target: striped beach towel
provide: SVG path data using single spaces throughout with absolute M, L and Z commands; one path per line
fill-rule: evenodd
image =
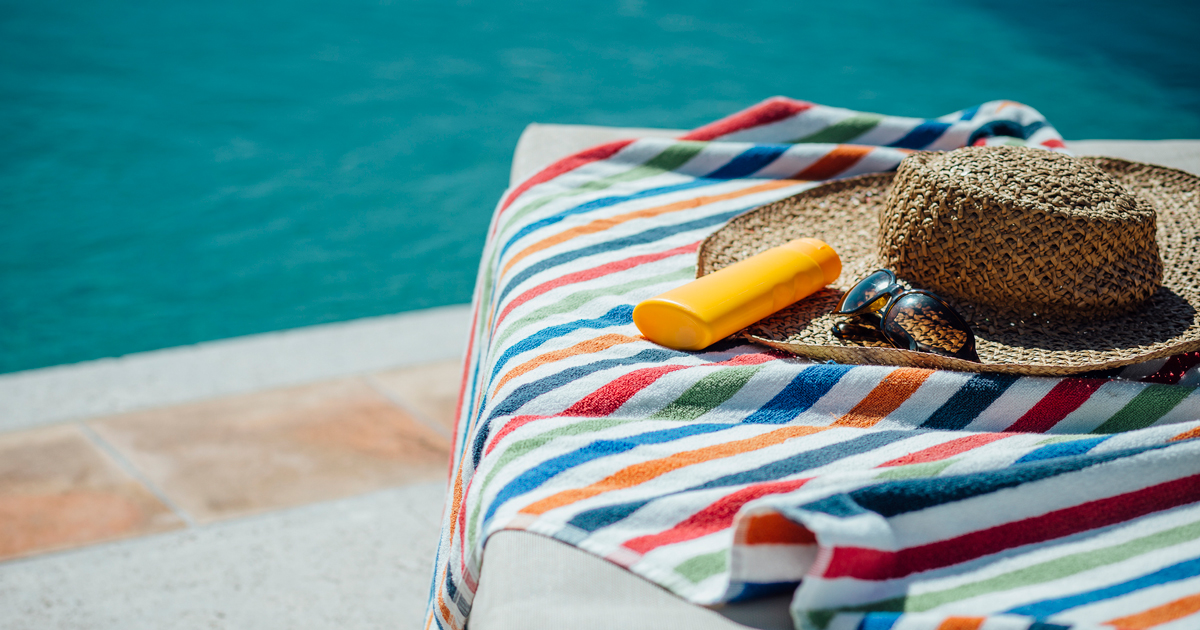
M 697 604 L 710 605 L 784 592 L 793 593 L 792 615 L 798 629 L 1194 628 L 1200 626 L 1200 443 L 1199 355 L 1188 354 L 1087 378 L 1042 378 L 889 367 L 818 364 L 739 341 L 724 341 L 702 352 L 673 351 L 642 339 L 630 318 L 635 304 L 692 278 L 698 242 L 735 215 L 835 178 L 894 169 L 908 152 L 1002 143 L 1066 150 L 1060 136 L 1035 109 L 1008 101 L 991 102 L 932 120 L 883 116 L 775 98 L 675 139 L 640 139 L 605 144 L 564 159 L 506 192 L 494 215 L 478 278 L 444 518 L 425 628 L 463 629 L 472 608 L 485 540 L 498 529 L 521 529 L 557 539 L 611 561 Z

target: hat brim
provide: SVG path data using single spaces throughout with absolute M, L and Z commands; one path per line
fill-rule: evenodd
M 1058 323 L 1052 326 L 1007 321 L 983 307 L 950 299 L 951 303 L 973 321 L 980 363 L 889 347 L 872 347 L 841 341 L 832 335 L 831 326 L 841 319 L 831 315 L 842 294 L 858 280 L 881 266 L 876 255 L 879 220 L 894 173 L 865 175 L 827 183 L 737 216 L 703 242 L 698 253 L 697 278 L 792 239 L 806 237 L 822 239 L 837 251 L 844 267 L 837 282 L 739 333 L 749 340 L 812 359 L 850 364 L 871 364 L 1033 375 L 1067 375 L 1109 369 L 1200 349 L 1200 177 L 1175 169 L 1111 158 L 1082 157 L 1152 203 L 1157 212 L 1157 237 L 1164 268 L 1163 285 L 1153 296 L 1127 314 L 1112 318 Z

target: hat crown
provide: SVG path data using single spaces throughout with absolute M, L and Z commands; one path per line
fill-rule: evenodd
M 1162 281 L 1162 268 L 1156 238 L 1156 213 L 1152 206 L 1095 166 L 1064 154 L 1023 147 L 969 147 L 948 153 L 918 152 L 902 160 L 880 219 L 879 257 L 901 277 L 960 301 L 988 305 L 1024 319 L 1106 317 L 1128 311 L 1153 294 Z

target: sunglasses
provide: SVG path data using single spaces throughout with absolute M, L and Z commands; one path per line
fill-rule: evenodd
M 909 290 L 899 284 L 893 272 L 881 269 L 874 272 L 856 284 L 843 295 L 834 314 L 852 316 L 850 320 L 833 325 L 833 335 L 842 340 L 883 342 L 897 348 L 930 353 L 979 362 L 972 330 L 963 318 L 939 296 L 923 290 Z

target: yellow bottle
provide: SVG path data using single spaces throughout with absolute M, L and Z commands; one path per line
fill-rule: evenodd
M 684 350 L 700 350 L 808 296 L 837 279 L 841 271 L 841 262 L 836 252 L 825 242 L 810 238 L 801 238 L 768 250 L 640 303 L 634 309 L 633 320 L 645 337 L 664 346 Z

